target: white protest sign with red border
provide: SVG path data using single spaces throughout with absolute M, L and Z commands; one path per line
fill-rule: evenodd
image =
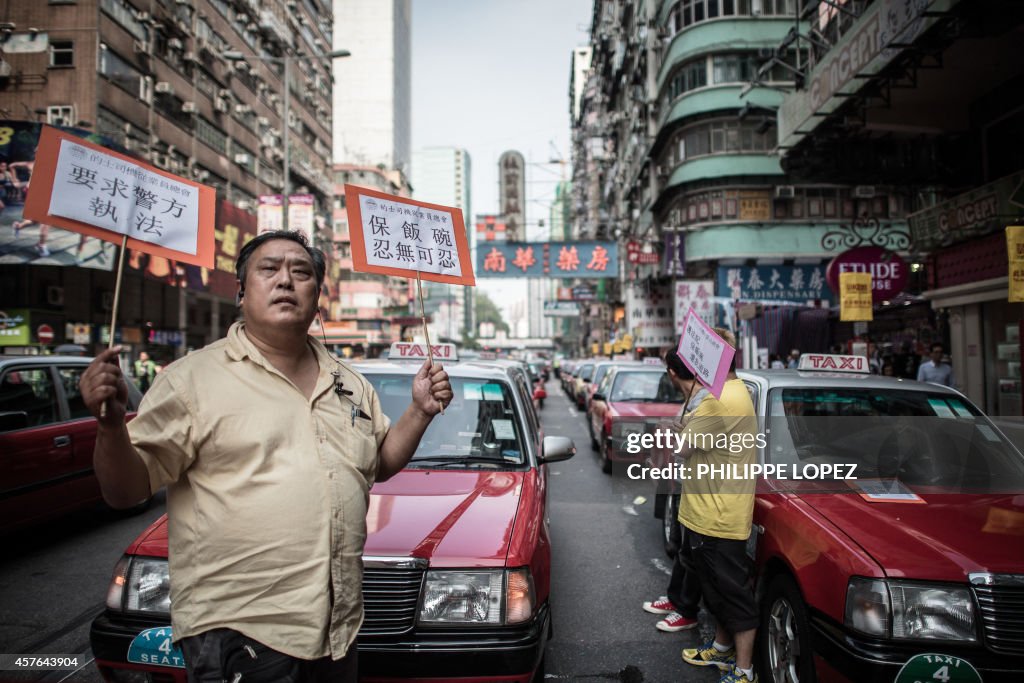
M 354 270 L 404 277 L 416 277 L 437 282 L 474 286 L 475 281 L 463 216 L 460 209 L 417 201 L 353 185 L 345 185 L 345 190 Z
M 167 258 L 208 268 L 214 268 L 215 193 L 214 189 L 174 175 L 49 126 L 42 126 L 31 183 L 24 209 L 24 216 L 38 222 L 74 231 L 105 240 L 119 243 L 127 236 L 127 247 Z
M 691 307 L 688 311 L 684 320 L 682 334 L 677 351 L 686 366 L 692 371 L 700 383 L 706 387 L 716 399 L 720 398 L 736 350 L 709 327 Z

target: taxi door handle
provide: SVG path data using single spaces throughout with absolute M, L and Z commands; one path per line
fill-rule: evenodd
M 63 447 L 71 445 L 71 437 L 66 435 L 54 437 L 53 442 L 54 447 Z

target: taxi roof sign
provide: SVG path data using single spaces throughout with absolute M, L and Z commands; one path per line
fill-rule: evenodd
M 394 342 L 390 348 L 388 356 L 389 360 L 415 360 L 422 361 L 427 360 L 428 356 L 427 344 L 422 342 Z M 458 361 L 457 345 L 448 343 L 430 344 L 433 358 L 442 361 Z
M 822 371 L 866 374 L 870 372 L 870 366 L 866 357 L 859 355 L 835 354 L 805 353 L 800 356 L 798 370 L 805 371 Z

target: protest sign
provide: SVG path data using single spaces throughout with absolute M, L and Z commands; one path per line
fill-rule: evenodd
M 841 322 L 871 321 L 873 316 L 872 274 L 865 272 L 844 272 L 839 274 L 840 302 L 840 318 Z
M 703 321 L 692 307 L 686 315 L 678 348 L 678 353 L 684 363 L 694 374 L 700 383 L 709 389 L 716 399 L 720 398 L 736 350 Z
M 24 215 L 33 220 L 120 244 L 126 239 L 127 246 L 155 255 L 209 268 L 214 267 L 214 233 L 215 193 L 213 189 L 174 175 L 46 125 L 40 135 L 32 183 L 25 201 Z
M 354 270 L 404 277 L 417 277 L 436 282 L 474 286 L 475 282 L 464 220 L 460 209 L 413 200 L 351 185 L 345 185 L 345 191 Z

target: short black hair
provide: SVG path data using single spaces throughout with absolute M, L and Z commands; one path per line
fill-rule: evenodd
M 667 368 L 670 370 L 680 379 L 685 380 L 691 380 L 695 379 L 694 373 L 685 365 L 676 348 L 672 348 L 667 351 L 664 358 Z
M 313 262 L 318 292 L 321 288 L 325 277 L 326 265 L 324 253 L 319 249 L 311 245 L 302 233 L 288 230 L 276 230 L 261 233 L 244 245 L 241 249 L 235 264 L 236 277 L 244 291 L 248 262 L 253 252 L 263 244 L 274 239 L 283 239 L 295 242 L 304 248 Z
M 930 352 L 935 352 L 933 351 L 937 348 L 944 353 L 945 350 L 944 345 L 939 342 L 935 342 L 931 344 L 930 348 Z

